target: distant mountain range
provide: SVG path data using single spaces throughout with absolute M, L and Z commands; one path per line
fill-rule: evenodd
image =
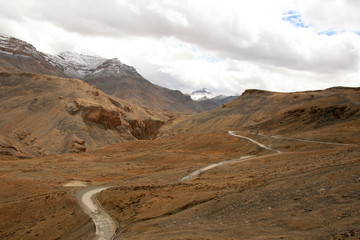
M 39 51 L 32 45 L 24 41 L 6 35 L 0 34 L 0 71 L 23 72 L 27 72 L 72 78 L 78 78 L 96 86 L 103 91 L 114 96 L 128 101 L 134 104 L 150 106 L 154 108 L 178 112 L 200 112 L 218 107 L 214 101 L 194 101 L 191 97 L 176 90 L 172 90 L 159 86 L 153 84 L 144 78 L 137 72 L 135 68 L 122 63 L 117 59 L 107 59 L 70 52 L 63 52 L 56 55 L 47 54 Z
M 202 89 L 194 91 L 190 94 L 190 97 L 194 100 L 200 102 L 210 102 L 214 103 L 218 106 L 220 106 L 223 104 L 225 104 L 234 100 L 239 96 L 230 96 L 220 95 L 216 96 L 216 95 L 210 92 L 205 88 L 202 88 Z
M 202 89 L 194 91 L 190 94 L 190 96 L 193 100 L 198 101 L 202 101 L 211 99 L 215 97 L 215 95 L 208 91 L 207 88 L 202 88 Z

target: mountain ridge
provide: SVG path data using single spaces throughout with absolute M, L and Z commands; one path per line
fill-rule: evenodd
M 172 90 L 153 84 L 138 73 L 134 67 L 121 63 L 117 58 L 109 59 L 69 52 L 63 52 L 56 55 L 47 54 L 36 50 L 34 46 L 22 40 L 0 34 L 0 57 L 3 59 L 0 62 L 0 69 L 9 69 L 9 63 L 14 71 L 21 72 L 21 71 L 52 75 L 62 77 L 77 78 L 96 86 L 103 91 L 114 96 L 128 101 L 134 104 L 145 105 L 162 110 L 166 110 L 174 112 L 184 112 L 189 113 L 200 112 L 218 107 L 215 103 L 209 102 L 204 103 L 193 101 L 190 96 L 184 94 L 177 90 Z
M 236 99 L 239 96 L 230 96 L 220 95 L 216 95 L 208 91 L 207 88 L 201 88 L 203 89 L 196 90 L 192 92 L 192 93 L 188 95 L 195 101 L 203 103 L 213 103 L 217 105 L 218 107 L 230 102 Z
M 271 131 L 272 134 L 279 134 L 281 135 L 295 133 L 301 137 L 309 135 L 315 132 L 320 133 L 315 137 L 331 139 L 341 142 L 345 138 L 354 139 L 360 125 L 360 88 L 348 87 L 334 87 L 323 90 L 318 90 L 298 92 L 284 93 L 253 89 L 244 90 L 243 94 L 230 103 L 224 104 L 221 108 L 217 108 L 209 111 L 186 117 L 173 124 L 172 130 L 176 132 L 206 132 L 216 129 L 225 131 L 229 129 L 236 129 L 262 131 Z

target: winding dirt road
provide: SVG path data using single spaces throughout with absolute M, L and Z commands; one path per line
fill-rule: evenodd
M 281 151 L 274 149 L 271 148 L 264 145 L 259 142 L 257 142 L 257 141 L 247 137 L 239 135 L 234 133 L 234 131 L 228 131 L 229 134 L 236 137 L 241 138 L 248 140 L 261 147 L 262 148 L 272 151 L 276 152 L 277 153 L 281 153 Z
M 88 187 L 81 189 L 78 193 L 78 200 L 85 213 L 86 213 L 91 217 L 95 224 L 96 228 L 96 240 L 111 240 L 115 237 L 117 230 L 117 222 L 108 214 L 101 208 L 99 203 L 94 199 L 94 195 L 110 187 Z M 257 156 L 252 155 L 250 156 L 243 156 L 236 159 L 232 159 L 212 164 L 197 170 L 185 176 L 179 180 L 180 182 L 190 180 L 197 177 L 203 173 L 213 168 L 228 164 L 231 164 L 248 161 L 257 158 Z M 281 151 L 271 148 L 253 139 L 235 133 L 235 131 L 228 131 L 229 134 L 236 137 L 248 140 L 262 148 L 272 151 L 279 154 L 283 153 Z M 261 134 L 261 136 L 272 137 L 272 138 L 290 140 L 309 142 L 314 143 L 318 143 L 340 145 L 355 145 L 353 144 L 333 143 L 310 140 L 292 138 L 277 136 L 270 136 Z
M 356 144 L 341 143 L 331 142 L 319 141 L 306 139 L 294 138 L 281 136 L 271 135 L 259 134 L 261 133 L 257 134 L 260 136 L 269 137 L 277 139 L 280 139 L 294 141 L 299 141 L 311 143 L 315 143 L 331 145 L 348 146 L 359 146 Z
M 180 182 L 192 179 L 193 178 L 197 177 L 204 172 L 216 167 L 221 166 L 227 164 L 242 162 L 251 160 L 256 158 L 256 156 L 244 156 L 237 159 L 233 159 L 224 161 L 206 166 L 206 167 L 199 169 L 193 172 L 179 180 Z M 326 142 L 313 140 L 303 139 L 294 138 L 278 136 L 266 135 L 262 134 L 258 134 L 258 135 L 266 137 L 271 137 L 276 139 L 280 139 L 296 141 L 300 141 L 312 143 L 326 144 L 331 145 L 353 146 L 358 146 L 355 144 L 338 143 L 330 142 Z M 235 131 L 228 131 L 229 134 L 235 137 L 236 137 L 248 140 L 262 148 L 275 152 L 280 155 L 282 152 L 276 149 L 271 148 L 253 139 L 235 133 Z
M 253 155 L 249 155 L 251 156 L 243 156 L 237 159 L 233 159 L 224 161 L 206 166 L 206 167 L 199 169 L 180 179 L 180 182 L 189 180 L 193 178 L 197 177 L 204 172 L 214 168 L 217 167 L 227 164 L 237 163 L 251 160 L 257 157 Z M 234 131 L 228 131 L 229 134 L 236 137 L 241 138 L 248 140 L 262 148 L 272 151 L 273 151 L 279 154 L 282 153 L 281 151 L 268 147 L 257 141 L 247 137 L 239 135 L 234 133 Z
M 108 214 L 103 210 L 98 202 L 94 199 L 94 195 L 110 187 L 88 187 L 81 189 L 78 193 L 78 200 L 80 205 L 86 214 L 87 213 L 92 219 L 96 228 L 96 240 L 111 240 L 115 237 L 117 230 L 117 222 Z
M 244 156 L 237 159 L 233 159 L 224 161 L 218 163 L 212 164 L 200 169 L 195 171 L 184 177 L 180 180 L 180 182 L 192 179 L 193 178 L 198 177 L 200 174 L 213 168 L 227 164 L 242 162 L 247 161 L 251 159 L 256 156 L 251 155 L 249 156 Z

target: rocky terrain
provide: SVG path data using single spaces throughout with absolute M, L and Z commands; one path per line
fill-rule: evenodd
M 40 52 L 32 45 L 24 41 L 2 34 L 0 34 L 0 67 L 2 71 L 21 72 L 32 72 L 41 74 L 45 74 L 59 76 L 65 76 L 57 70 L 53 65 L 49 63 L 47 59 L 46 54 Z
M 190 96 L 184 94 L 176 90 L 172 90 L 155 85 L 144 78 L 137 72 L 135 68 L 122 63 L 117 59 L 108 59 L 69 52 L 60 53 L 56 55 L 52 55 L 40 52 L 32 45 L 19 39 L 0 34 L 0 70 L 5 71 L 10 68 L 12 72 L 28 72 L 81 79 L 91 84 L 96 86 L 101 90 L 111 95 L 125 100 L 137 105 L 145 105 L 162 110 L 165 109 L 171 111 L 193 113 L 211 109 L 219 106 L 213 102 L 201 102 L 193 101 Z
M 103 82 L 96 77 L 97 70 L 106 72 L 105 77 L 111 81 L 114 71 L 123 71 L 120 78 L 132 86 L 145 86 L 157 88 L 144 80 L 133 68 L 123 65 L 118 61 L 68 53 L 52 56 L 40 53 L 26 43 L 3 35 L 0 39 L 0 184 L 0 239 L 45 239 L 93 239 L 96 235 L 94 222 L 81 208 L 79 200 L 86 189 L 105 189 L 92 200 L 114 219 L 118 229 L 113 239 L 328 239 L 360 239 L 360 88 L 337 87 L 319 91 L 280 93 L 257 90 L 247 90 L 233 101 L 213 110 L 197 114 L 182 114 L 159 110 L 162 97 L 151 100 L 157 110 L 132 103 L 139 100 L 135 94 L 131 103 L 104 92 L 97 87 L 74 77 Z M 176 108 L 185 111 L 195 110 L 184 103 L 191 97 L 187 96 Z M 173 92 L 159 87 L 159 91 L 169 91 L 179 95 L 176 102 L 184 96 L 179 92 Z M 56 66 L 62 59 L 67 65 Z M 123 91 L 124 85 L 119 85 L 118 91 Z M 155 97 L 149 92 L 148 98 Z M 90 69 L 82 66 L 95 66 Z
M 31 159 L 1 158 L 1 173 L 0 182 L 2 189 L 0 208 L 2 216 L 0 223 L 0 237 L 5 239 L 87 239 L 95 232 L 90 219 L 86 217 L 76 202 L 75 193 L 80 187 L 64 187 L 69 182 L 78 181 L 88 185 L 111 186 L 111 188 L 99 194 L 98 199 L 109 213 L 116 218 L 120 225 L 120 230 L 116 239 L 297 239 L 357 239 L 360 235 L 359 216 L 359 186 L 360 182 L 359 167 L 359 146 L 332 146 L 292 141 L 275 141 L 270 138 L 256 136 L 257 140 L 283 151 L 283 154 L 274 154 L 259 148 L 248 141 L 235 138 L 224 132 L 201 134 L 187 134 L 161 140 L 127 142 L 121 143 L 88 153 L 59 155 Z M 208 171 L 197 178 L 182 182 L 178 182 L 182 177 L 195 170 L 223 160 L 237 158 L 246 155 L 256 155 L 260 157 L 242 163 L 226 165 Z
M 155 137 L 159 128 L 168 120 L 167 116 L 161 113 L 152 112 L 144 108 L 139 107 L 104 93 L 100 90 L 80 80 L 28 73 L 0 73 L 0 80 L 0 129 L 0 135 L 4 136 L 2 143 L 3 153 L 10 155 L 47 155 L 52 153 L 81 152 L 98 148 L 121 141 L 139 139 L 151 139 Z
M 273 134 L 277 134 L 307 137 L 311 138 L 315 136 L 317 140 L 326 139 L 331 139 L 336 142 L 341 142 L 350 139 L 354 141 L 358 136 L 360 124 L 359 117 L 360 119 L 360 88 L 346 88 L 337 87 L 319 91 L 313 91 L 289 93 L 279 93 L 257 90 L 247 90 L 238 98 L 230 103 L 226 104 L 219 108 L 178 120 L 171 131 L 188 132 L 204 132 L 211 131 L 215 128 L 224 130 L 242 128 L 249 130 L 267 132 Z
M 76 200 L 76 192 L 84 186 L 110 186 L 96 197 L 107 212 L 120 224 L 116 239 L 360 239 L 360 207 L 359 194 L 360 190 L 359 105 L 357 88 L 335 88 L 322 91 L 285 94 L 251 90 L 247 91 L 235 101 L 216 111 L 171 119 L 161 130 L 164 137 L 154 140 L 127 141 L 84 153 L 55 155 L 28 159 L 20 156 L 1 156 L 0 185 L 3 190 L 0 196 L 0 239 L 50 239 L 81 239 L 88 239 L 95 234 L 93 222 L 83 213 Z M 183 177 L 196 170 L 221 161 L 240 158 L 246 156 L 253 156 L 244 161 L 222 165 L 211 169 L 192 179 L 180 181 Z M 89 121 L 90 126 L 94 118 L 81 111 L 82 101 L 61 106 L 70 116 Z M 251 138 L 280 152 L 276 153 L 260 147 L 249 141 L 229 135 L 226 130 L 236 130 L 238 134 Z M 110 118 L 101 125 L 111 128 L 118 123 Z M 90 96 L 95 97 L 92 91 L 97 88 L 88 86 Z M 111 101 L 104 99 L 104 106 L 112 106 Z M 35 110 L 37 105 L 29 102 L 27 106 Z M 17 79 L 18 74 L 5 77 Z M 63 81 L 79 81 L 59 78 Z M 40 76 L 31 74 L 30 79 Z M 253 134 L 258 129 L 261 134 Z M 121 102 L 122 107 L 128 106 Z

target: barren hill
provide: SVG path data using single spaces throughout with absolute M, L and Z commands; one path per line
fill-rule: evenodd
M 286 134 L 294 133 L 306 136 L 306 132 L 321 134 L 315 137 L 322 138 L 335 138 L 332 140 L 344 141 L 345 137 L 353 138 L 359 134 L 360 124 L 360 88 L 352 88 L 336 87 L 320 91 L 312 91 L 288 93 L 280 93 L 257 90 L 247 90 L 237 99 L 219 108 L 195 115 L 190 116 L 178 121 L 174 126 L 174 130 L 178 132 L 186 131 L 191 132 L 207 132 L 217 130 L 239 129 L 264 131 L 273 133 Z
M 235 100 L 216 109 L 198 114 L 176 116 L 167 112 L 159 112 L 118 99 L 79 79 L 61 77 L 62 73 L 79 78 L 89 77 L 89 81 L 104 83 L 97 75 L 97 70 L 111 82 L 109 90 L 122 94 L 128 94 L 136 102 L 143 93 L 141 87 L 158 87 L 144 82 L 140 75 L 134 80 L 131 67 L 121 66 L 117 60 L 103 60 L 89 56 L 61 54 L 63 58 L 72 55 L 71 64 L 56 76 L 59 67 L 55 63 L 58 59 L 42 55 L 35 61 L 32 55 L 24 57 L 22 51 L 30 52 L 34 49 L 25 44 L 21 47 L 0 49 L 7 57 L 0 58 L 0 201 L 0 239 L 18 240 L 83 239 L 100 238 L 95 223 L 78 204 L 84 193 L 88 193 L 100 186 L 103 191 L 94 196 L 93 212 L 108 212 L 118 227 L 111 239 L 255 239 L 360 239 L 359 213 L 360 205 L 360 88 L 337 87 L 319 91 L 280 93 L 257 90 L 248 90 Z M 124 85 L 116 85 L 122 81 L 141 90 L 120 92 Z M 152 104 L 167 99 L 154 97 L 149 91 L 148 99 Z M 41 56 L 52 63 L 46 67 Z M 42 74 L 22 72 L 39 70 Z M 123 69 L 122 77 L 114 73 Z M 86 63 L 96 67 L 86 68 Z M 174 104 L 173 99 L 165 104 Z M 186 104 L 177 106 L 185 109 Z
M 46 155 L 52 153 L 81 152 L 101 147 L 121 141 L 136 139 L 150 139 L 156 135 L 157 131 L 167 120 L 165 116 L 134 105 L 106 94 L 95 87 L 80 80 L 28 73 L 1 73 L 0 78 L 0 129 L 0 135 L 7 137 L 7 142 L 12 141 L 18 144 L 24 153 L 32 155 Z
M 0 239 L 70 239 L 90 239 L 96 235 L 94 223 L 82 210 L 74 194 L 87 190 L 82 186 L 89 185 L 88 190 L 102 185 L 109 188 L 95 196 L 103 209 L 120 224 L 113 239 L 293 239 L 358 239 L 360 235 L 359 214 L 360 205 L 359 198 L 360 175 L 359 94 L 359 88 L 334 88 L 328 90 L 297 93 L 277 93 L 254 90 L 249 90 L 233 102 L 213 111 L 177 119 L 171 119 L 174 123 L 174 130 L 169 124 L 165 125 L 169 134 L 178 133 L 173 136 L 146 141 L 125 141 L 92 151 L 21 159 L 0 155 L 0 185 L 3 190 L 0 194 Z M 23 140 L 16 138 L 0 138 L 0 146 L 8 146 L 8 151 L 16 152 L 23 145 L 35 143 L 40 144 L 43 135 L 58 145 L 68 135 L 62 126 L 73 131 L 72 127 L 80 127 L 72 144 L 78 144 L 89 135 L 96 141 L 100 134 L 123 133 L 125 137 L 132 137 L 134 125 L 126 114 L 136 114 L 138 119 L 145 114 L 140 107 L 128 112 L 132 105 L 113 98 L 78 80 L 43 76 L 34 74 L 12 74 L 4 73 L 1 98 L 6 99 L 4 92 L 15 96 L 5 101 L 10 107 L 1 104 L 2 113 L 9 113 L 14 122 L 6 121 L 10 127 L 20 121 L 22 129 L 32 129 L 32 135 L 19 135 Z M 290 138 L 305 137 L 309 139 L 345 143 L 334 144 Z M 47 98 L 55 88 L 60 88 L 55 98 Z M 117 110 L 122 118 L 120 128 L 112 126 L 118 125 Z M 249 134 L 247 130 L 259 131 L 265 135 Z M 234 130 L 240 137 L 228 134 L 227 130 Z M 285 138 L 270 135 L 274 133 L 289 136 Z M 32 118 L 21 119 L 21 112 Z M 44 98 L 34 99 L 38 91 Z M 44 129 L 48 126 L 55 126 L 53 131 Z M 94 102 L 101 102 L 103 110 L 97 106 Z M 43 92 L 44 85 L 49 90 Z

